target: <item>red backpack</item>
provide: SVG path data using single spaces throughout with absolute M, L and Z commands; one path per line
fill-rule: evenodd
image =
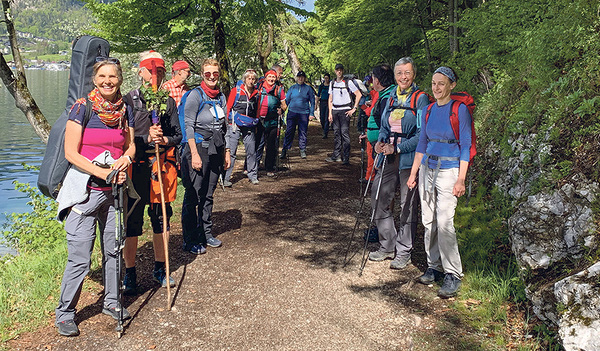
M 460 104 L 464 104 L 467 108 L 472 118 L 471 131 L 472 135 L 471 140 L 470 155 L 469 162 L 472 163 L 472 161 L 477 152 L 476 149 L 476 137 L 473 114 L 476 105 L 475 105 L 473 97 L 469 94 L 465 92 L 458 92 L 456 93 L 451 93 L 450 96 L 452 100 L 451 113 L 449 117 L 450 119 L 451 126 L 455 136 L 455 140 L 448 140 L 447 143 L 459 143 L 460 139 L 459 134 L 459 123 L 458 112 Z M 435 103 L 431 103 L 427 108 L 425 119 L 425 123 L 427 123 L 432 108 Z

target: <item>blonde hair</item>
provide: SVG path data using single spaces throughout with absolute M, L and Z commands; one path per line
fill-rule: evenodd
M 107 60 L 103 60 L 103 61 L 96 62 L 93 67 L 93 80 L 95 84 L 95 78 L 100 68 L 107 65 L 112 65 L 116 68 L 119 84 L 122 84 L 123 80 L 122 68 L 121 67 L 118 63 Z
M 204 59 L 202 63 L 202 73 L 204 73 L 204 67 L 207 66 L 217 66 L 219 69 L 220 71 L 220 66 L 218 61 L 216 59 L 212 58 L 206 58 L 208 59 Z

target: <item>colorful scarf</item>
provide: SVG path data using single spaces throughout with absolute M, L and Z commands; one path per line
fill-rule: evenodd
M 219 95 L 220 91 L 217 87 L 217 89 L 212 89 L 208 87 L 204 81 L 202 81 L 201 86 L 201 87 L 208 96 L 213 99 L 217 97 Z
M 125 127 L 125 117 L 126 107 L 123 101 L 121 93 L 117 91 L 117 99 L 114 103 L 104 99 L 96 87 L 88 95 L 87 97 L 92 104 L 92 109 L 99 117 L 104 124 L 110 127 L 114 127 L 119 126 L 119 128 L 124 129 Z M 80 98 L 75 102 L 85 106 L 86 102 L 86 98 Z

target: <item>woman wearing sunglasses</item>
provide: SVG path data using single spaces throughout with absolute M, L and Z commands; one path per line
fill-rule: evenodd
M 147 105 L 147 99 L 140 89 L 133 89 L 124 98 L 125 102 L 132 111 L 135 121 L 135 133 L 136 155 L 133 163 L 131 176 L 136 190 L 142 199 L 133 209 L 127 221 L 127 230 L 124 251 L 124 258 L 126 269 L 124 283 L 125 287 L 124 294 L 133 295 L 137 293 L 136 253 L 138 244 L 138 237 L 143 234 L 144 214 L 145 205 L 148 204 L 148 212 L 153 230 L 154 267 L 153 274 L 153 281 L 166 288 L 167 280 L 165 266 L 165 257 L 163 235 L 162 211 L 159 182 L 157 176 L 158 170 L 155 153 L 155 144 L 159 144 L 161 172 L 167 213 L 167 232 L 170 227 L 170 218 L 173 212 L 170 203 L 176 200 L 177 176 L 176 161 L 176 145 L 181 144 L 182 134 L 179 124 L 177 108 L 175 100 L 169 96 L 167 100 L 167 108 L 165 113 L 159 115 L 157 121 L 153 121 L 151 112 Z M 161 55 L 153 50 L 141 53 L 138 74 L 142 81 L 142 85 L 151 88 L 152 76 L 156 76 L 158 87 L 162 84 L 166 73 L 164 61 Z M 171 286 L 175 286 L 175 281 L 169 276 L 168 281 Z M 129 207 L 133 205 L 134 201 L 129 201 Z
M 116 59 L 99 58 L 94 66 L 93 82 L 95 87 L 87 96 L 76 101 L 71 109 L 65 131 L 65 157 L 73 166 L 70 171 L 75 176 L 66 178 L 58 197 L 59 208 L 65 210 L 60 212 L 59 219 L 66 213 L 65 228 L 67 240 L 68 257 L 62 281 L 59 303 L 56 309 L 56 324 L 59 334 L 66 336 L 75 336 L 79 334 L 79 330 L 74 320 L 77 306 L 84 279 L 89 272 L 97 225 L 103 244 L 103 278 L 105 289 L 102 313 L 117 319 L 117 252 L 115 248 L 115 211 L 112 184 L 116 183 L 121 184 L 126 180 L 126 172 L 135 154 L 133 116 L 128 113 L 120 92 L 120 87 L 123 81 L 121 67 Z M 87 124 L 83 127 L 86 114 L 86 107 L 91 110 Z M 129 318 L 129 313 L 123 307 L 123 318 Z
M 200 87 L 196 88 L 189 93 L 184 104 L 184 126 L 187 142 L 182 152 L 181 175 L 185 191 L 182 208 L 182 225 L 184 240 L 184 250 L 194 254 L 203 254 L 206 250 L 205 246 L 217 247 L 223 243 L 212 235 L 212 219 L 213 197 L 219 178 L 224 169 L 228 169 L 230 164 L 230 154 L 229 147 L 225 145 L 225 134 L 227 129 L 226 108 L 226 99 L 224 95 L 219 89 L 219 62 L 214 59 L 206 59 L 202 64 L 202 70 L 203 80 Z

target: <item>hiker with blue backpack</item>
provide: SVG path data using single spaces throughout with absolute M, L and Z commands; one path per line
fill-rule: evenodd
M 412 58 L 405 57 L 398 60 L 394 65 L 393 76 L 397 85 L 392 85 L 386 88 L 380 89 L 378 104 L 384 104 L 384 108 L 378 119 L 376 108 L 372 113 L 372 122 L 380 119 L 380 127 L 377 133 L 377 141 L 374 146 L 375 152 L 387 155 L 387 164 L 385 173 L 378 173 L 373 183 L 377 184 L 381 176 L 382 182 L 375 220 L 379 235 L 380 248 L 368 254 L 371 261 L 381 261 L 391 258 L 390 269 L 404 269 L 411 261 L 411 254 L 413 246 L 413 242 L 417 229 L 418 195 L 416 187 L 409 189 L 406 183 L 410 174 L 418 141 L 420 136 L 421 126 L 419 118 L 423 110 L 429 103 L 429 98 L 427 94 L 420 90 L 414 82 L 417 72 L 417 68 Z M 399 186 L 399 199 L 396 203 L 400 208 L 400 223 L 397 229 L 394 220 L 392 203 Z M 376 85 L 382 85 L 383 81 L 378 78 L 374 69 L 375 79 L 379 81 Z M 372 133 L 368 128 L 368 133 Z
M 179 116 L 186 142 L 182 149 L 181 172 L 182 183 L 185 189 L 182 207 L 182 228 L 184 240 L 183 250 L 195 254 L 202 254 L 206 252 L 206 246 L 213 247 L 218 247 L 222 245 L 221 241 L 212 235 L 212 224 L 213 196 L 220 176 L 230 165 L 230 148 L 226 143 L 227 120 L 226 111 L 226 98 L 219 88 L 220 67 L 218 61 L 214 59 L 205 59 L 202 64 L 202 70 L 203 80 L 200 86 L 190 91 L 185 94 L 179 107 Z
M 417 173 L 418 175 L 418 188 L 421 200 L 422 222 L 425 228 L 424 240 L 428 269 L 417 280 L 424 284 L 430 284 L 443 279 L 443 284 L 437 295 L 444 298 L 455 296 L 460 288 L 463 272 L 454 223 L 454 216 L 458 198 L 465 193 L 465 181 L 470 160 L 474 153 L 474 143 L 475 137 L 472 116 L 466 104 L 453 100 L 452 91 L 456 86 L 458 77 L 450 67 L 440 67 L 434 73 L 432 80 L 432 91 L 436 101 L 425 108 L 421 116 L 421 133 L 407 186 L 411 189 L 417 188 Z
M 165 244 L 163 234 L 163 218 L 160 194 L 161 190 L 157 176 L 161 174 L 167 215 L 166 222 L 167 234 L 170 228 L 170 219 L 173 213 L 171 203 L 176 200 L 177 180 L 177 147 L 183 138 L 178 118 L 178 112 L 175 100 L 169 96 L 166 100 L 166 112 L 157 114 L 158 120 L 154 122 L 148 101 L 149 97 L 144 95 L 142 88 L 131 90 L 124 98 L 125 102 L 134 115 L 135 123 L 135 132 L 136 154 L 131 169 L 131 177 L 135 188 L 141 198 L 141 202 L 132 208 L 133 201 L 129 201 L 128 205 L 130 213 L 127 219 L 125 247 L 124 246 L 125 276 L 124 283 L 126 295 L 135 295 L 137 291 L 136 255 L 138 244 L 138 237 L 143 234 L 144 218 L 144 210 L 148 204 L 147 212 L 152 226 L 153 234 L 154 268 L 152 277 L 154 281 L 163 287 L 176 285 L 174 279 L 166 276 L 166 265 Z M 155 75 L 157 86 L 161 85 L 166 75 L 165 64 L 161 54 L 152 50 L 141 53 L 138 75 L 142 80 L 142 87 L 151 88 L 152 76 Z M 159 145 L 160 162 L 156 160 L 155 145 Z M 160 174 L 158 168 L 159 163 L 161 168 Z
M 297 126 L 300 154 L 301 158 L 306 158 L 307 134 L 309 119 L 314 119 L 315 101 L 315 96 L 313 88 L 305 83 L 306 75 L 304 71 L 298 71 L 296 78 L 298 82 L 289 88 L 285 98 L 288 108 L 285 137 L 280 158 L 285 160 L 288 150 L 291 148 Z
M 228 145 L 230 146 L 231 161 L 231 165 L 226 171 L 223 184 L 227 187 L 232 187 L 231 177 L 234 167 L 239 139 L 242 138 L 246 155 L 245 165 L 248 179 L 253 185 L 258 185 L 258 166 L 256 160 L 256 131 L 259 120 L 257 115 L 258 99 L 258 91 L 255 86 L 258 76 L 255 70 L 251 69 L 247 69 L 242 76 L 242 80 L 235 88 L 231 90 L 227 103 L 227 114 L 229 118 L 228 132 L 226 136 Z

